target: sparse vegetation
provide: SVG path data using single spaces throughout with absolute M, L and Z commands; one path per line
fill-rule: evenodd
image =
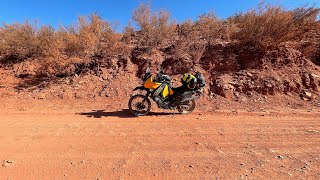
M 143 48 L 148 54 L 158 51 L 165 53 L 170 60 L 189 60 L 196 62 L 203 56 L 207 47 L 224 42 L 235 44 L 236 50 L 247 49 L 253 49 L 259 52 L 265 52 L 277 48 L 281 43 L 290 41 L 299 42 L 311 31 L 319 31 L 318 8 L 310 8 L 304 7 L 292 10 L 287 10 L 279 6 L 262 5 L 251 11 L 237 14 L 225 20 L 220 19 L 212 12 L 199 16 L 199 20 L 193 21 L 189 20 L 179 24 L 172 20 L 169 12 L 162 10 L 153 14 L 148 5 L 142 4 L 132 13 L 132 19 L 136 26 L 128 25 L 121 34 L 116 32 L 109 23 L 96 14 L 86 17 L 79 17 L 77 23 L 73 25 L 56 29 L 50 26 L 38 27 L 37 23 L 31 23 L 27 21 L 23 24 L 4 24 L 0 29 L 0 66 L 9 67 L 17 63 L 30 62 L 40 65 L 35 74 L 42 76 L 56 76 L 60 77 L 70 76 L 80 72 L 98 71 L 100 66 L 110 66 L 112 60 L 118 60 L 131 57 L 133 48 Z
M 249 46 L 253 48 L 265 51 L 265 50 L 269 50 L 275 47 L 281 43 L 289 41 L 300 41 L 304 36 L 304 34 L 308 32 L 314 28 L 318 22 L 317 23 L 316 16 L 320 13 L 319 9 L 315 8 L 300 8 L 290 11 L 285 10 L 280 6 L 263 6 L 261 5 L 258 9 L 250 11 L 246 13 L 240 14 L 234 16 L 229 19 L 232 23 L 236 25 L 237 29 L 236 31 L 232 33 L 232 39 L 238 42 L 243 46 Z
M 164 10 L 159 11 L 161 12 L 156 13 L 152 13 L 149 6 L 144 4 L 141 4 L 133 13 L 133 19 L 136 23 L 138 25 L 137 40 L 137 45 L 140 46 L 148 48 L 150 50 L 154 48 L 161 47 L 165 43 L 173 39 L 175 35 L 175 33 L 176 24 L 174 21 L 170 21 L 170 13 Z

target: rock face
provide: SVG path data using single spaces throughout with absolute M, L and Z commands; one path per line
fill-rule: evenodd
M 151 72 L 155 75 L 161 67 L 167 75 L 172 76 L 174 86 L 178 86 L 183 73 L 199 71 L 205 76 L 207 84 L 205 91 L 208 97 L 215 95 L 230 99 L 236 98 L 240 96 L 252 96 L 253 94 L 268 95 L 286 94 L 299 96 L 306 100 L 310 100 L 319 98 L 320 84 L 320 66 L 317 62 L 320 58 L 318 51 L 320 48 L 320 42 L 309 42 L 310 47 L 306 48 L 307 42 L 291 44 L 287 43 L 281 44 L 278 48 L 264 52 L 258 52 L 251 49 L 239 51 L 236 43 L 219 42 L 206 47 L 198 59 L 193 59 L 192 56 L 184 56 L 177 58 L 173 56 L 169 47 L 148 50 L 138 47 L 132 48 L 131 56 L 127 58 L 117 58 L 102 60 L 103 64 L 91 69 L 85 74 L 77 75 L 76 73 L 74 77 L 63 77 L 65 78 L 50 84 L 28 79 L 37 76 L 36 72 L 38 67 L 36 61 L 24 61 L 13 66 L 13 70 L 16 77 L 22 78 L 21 84 L 16 88 L 20 93 L 23 89 L 34 92 L 39 99 L 43 99 L 55 96 L 63 99 L 76 98 L 94 98 L 98 96 L 112 97 L 125 96 L 131 94 L 134 86 L 141 85 L 141 79 L 147 67 L 150 67 Z M 42 81 L 53 80 L 48 78 Z
M 303 94 L 304 97 L 311 99 L 311 91 L 315 94 L 319 94 L 319 80 L 312 78 L 308 78 L 312 76 L 303 74 L 300 76 L 299 74 L 293 75 L 289 77 L 281 71 L 271 71 L 269 72 L 262 71 L 258 72 L 240 72 L 229 75 L 222 75 L 215 77 L 211 80 L 210 87 L 210 91 L 214 93 L 222 96 L 229 99 L 233 97 L 236 94 L 251 95 L 249 94 L 256 93 L 264 95 L 289 94 L 294 93 L 299 94 Z
M 314 97 L 319 95 L 319 88 L 320 84 L 319 77 L 320 68 L 299 49 L 291 44 L 287 43 L 279 46 L 278 48 L 271 51 L 267 51 L 264 55 L 259 54 L 255 52 L 238 52 L 236 47 L 231 44 L 224 45 L 220 44 L 208 47 L 202 58 L 200 59 L 199 64 L 194 64 L 194 67 L 199 67 L 206 76 L 206 78 L 209 82 L 208 91 L 215 94 L 222 96 L 228 99 L 232 98 L 236 94 L 251 95 L 254 93 L 265 95 L 288 94 L 295 94 L 299 95 L 305 91 L 310 91 Z

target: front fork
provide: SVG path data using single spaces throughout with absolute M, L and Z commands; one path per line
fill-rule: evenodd
M 144 98 L 143 102 L 144 104 L 147 98 L 148 100 L 148 96 L 149 97 L 151 93 L 150 90 L 147 90 L 147 92 L 145 96 L 145 100 Z
M 150 89 L 148 89 L 143 86 L 139 86 L 133 89 L 135 90 L 132 91 L 141 90 L 145 90 L 147 92 L 145 96 L 145 99 L 143 100 L 143 104 L 147 98 L 148 100 L 148 96 L 149 97 L 151 93 Z

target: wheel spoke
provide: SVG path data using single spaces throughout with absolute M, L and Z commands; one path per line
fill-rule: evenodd
M 138 116 L 147 114 L 150 110 L 151 106 L 151 103 L 149 99 L 148 99 L 143 95 L 135 95 L 131 97 L 129 101 L 129 108 L 134 114 Z
M 178 106 L 178 111 L 183 114 L 188 114 L 192 112 L 195 108 L 195 100 L 192 100 L 185 102 L 182 104 Z

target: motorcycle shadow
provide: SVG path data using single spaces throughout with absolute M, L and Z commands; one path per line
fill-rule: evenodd
M 95 118 L 112 117 L 127 118 L 131 118 L 138 117 L 131 113 L 129 109 L 124 109 L 120 111 L 114 111 L 108 112 L 104 110 L 92 110 L 92 112 L 86 112 L 76 113 L 79 115 L 83 115 L 89 117 Z M 173 115 L 178 113 L 168 112 L 149 112 L 146 116 L 158 116 Z

